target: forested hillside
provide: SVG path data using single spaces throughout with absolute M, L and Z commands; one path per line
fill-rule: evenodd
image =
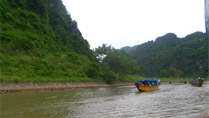
M 140 45 L 136 45 L 132 47 L 129 46 L 123 47 L 122 46 L 121 50 L 125 50 L 125 52 L 129 53 L 135 50 L 136 50 L 136 48 Z
M 0 17 L 1 23 L 0 27 L 1 29 L 0 36 L 1 46 L 0 46 L 1 81 L 13 82 L 23 81 L 21 82 L 28 81 L 70 81 L 74 77 L 80 78 L 91 77 L 95 77 L 98 72 L 98 61 L 89 48 L 89 44 L 82 36 L 77 26 L 76 21 L 73 21 L 63 5 L 61 0 L 0 0 Z
M 109 54 L 105 50 L 110 48 L 105 46 L 94 51 L 90 50 L 88 42 L 83 38 L 81 33 L 77 27 L 77 22 L 72 20 L 70 14 L 66 10 L 61 0 L 1 0 L 0 3 L 0 39 L 1 43 L 0 48 L 0 72 L 1 82 L 69 82 L 102 81 L 109 83 L 120 81 L 130 81 L 127 76 L 132 74 L 136 75 L 142 73 L 136 61 L 130 58 L 130 56 L 119 50 L 111 49 Z M 104 60 L 98 60 L 96 56 L 100 54 L 106 54 Z
M 120 81 L 133 81 L 139 79 L 137 75 L 170 77 L 193 76 L 191 77 L 204 76 L 203 73 L 207 68 L 208 59 L 207 56 L 207 41 L 204 33 L 198 32 L 189 35 L 183 38 L 178 38 L 175 34 L 169 33 L 161 37 L 159 37 L 154 41 L 150 41 L 143 44 L 132 47 L 126 47 L 122 50 L 126 50 L 130 55 L 121 50 L 117 50 L 113 47 L 104 44 L 93 50 L 90 49 L 87 41 L 83 38 L 81 33 L 77 27 L 77 22 L 71 19 L 70 13 L 65 8 L 61 0 L 34 0 L 32 3 L 31 0 L 1 0 L 0 3 L 0 59 L 0 82 L 74 82 L 97 81 L 103 81 L 109 83 Z
M 152 76 L 171 77 L 179 77 L 183 76 L 183 77 L 187 76 L 195 77 L 199 76 L 203 77 L 204 76 L 206 77 L 206 73 L 204 73 L 207 69 L 208 68 L 207 45 L 208 40 L 207 42 L 206 36 L 204 33 L 200 32 L 196 32 L 194 33 L 189 35 L 183 38 L 178 38 L 175 34 L 171 33 L 169 33 L 163 36 L 159 37 L 154 41 L 150 41 L 140 45 L 133 51 L 129 53 L 133 59 L 134 59 L 140 64 L 145 66 L 146 67 L 144 75 L 148 76 Z

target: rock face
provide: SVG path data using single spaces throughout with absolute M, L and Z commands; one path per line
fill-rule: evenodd
M 82 35 L 79 29 L 78 30 L 77 22 L 75 21 L 73 21 L 72 25 L 71 23 L 72 33 L 75 34 L 82 36 Z
M 199 118 L 209 118 L 209 108 L 208 107 L 206 108 L 200 113 Z

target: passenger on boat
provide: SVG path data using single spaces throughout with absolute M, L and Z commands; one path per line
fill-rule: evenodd
M 152 86 L 155 86 L 155 82 L 153 81 L 151 82 Z
M 160 86 L 160 79 L 158 79 L 158 82 Z
M 146 86 L 148 86 L 148 83 L 146 82 L 143 84 Z

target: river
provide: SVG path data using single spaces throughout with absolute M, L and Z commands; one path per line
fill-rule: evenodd
M 95 88 L 75 89 L 67 90 L 49 91 L 29 92 L 15 93 L 1 94 L 1 118 L 196 118 L 204 108 L 209 107 L 209 84 L 204 84 L 203 87 L 194 87 L 188 84 L 183 85 L 161 85 L 159 90 L 150 92 L 143 92 L 139 93 L 135 87 L 136 86 L 117 87 L 107 88 Z

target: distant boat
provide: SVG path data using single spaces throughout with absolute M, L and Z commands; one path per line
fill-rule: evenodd
M 202 77 L 201 79 L 199 78 L 194 80 L 193 80 L 189 83 L 192 83 L 190 84 L 197 87 L 201 87 L 204 81 L 204 79 Z
M 136 87 L 138 90 L 139 91 L 151 91 L 159 89 L 159 84 L 158 80 L 152 79 L 146 79 L 144 80 L 139 80 L 135 83 Z

